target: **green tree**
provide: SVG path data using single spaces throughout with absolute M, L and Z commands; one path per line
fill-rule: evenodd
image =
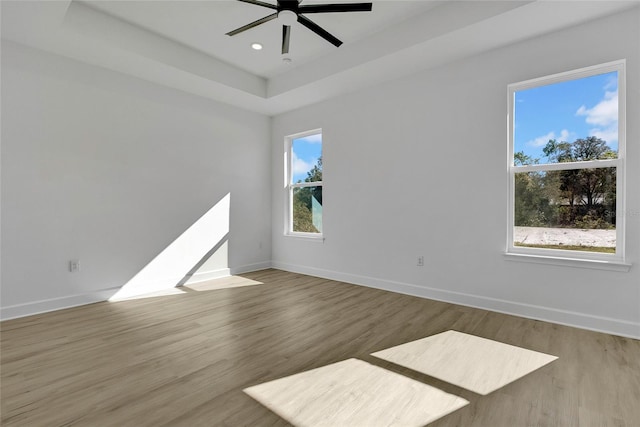
M 314 199 L 322 206 L 322 186 L 315 187 L 303 187 L 294 189 L 293 200 L 293 230 L 300 232 L 309 232 L 316 233 L 320 232 L 313 224 L 313 219 L 312 208 Z M 319 157 L 315 166 L 307 173 L 307 177 L 302 181 L 297 182 L 322 182 L 322 157 Z
M 531 156 L 525 154 L 525 153 L 521 151 L 519 152 L 514 153 L 514 164 L 517 166 L 534 164 L 538 164 L 539 163 L 539 159 L 532 158 Z
M 547 224 L 552 210 L 549 203 L 549 199 L 546 194 L 544 184 L 544 173 L 538 172 L 525 172 L 515 174 L 515 185 L 514 224 L 517 226 L 543 226 Z M 539 160 L 527 155 L 522 152 L 516 152 L 514 155 L 514 165 L 524 165 L 537 164 Z
M 312 217 L 312 213 L 310 209 L 304 202 L 304 201 L 297 197 L 299 193 L 299 190 L 296 194 L 294 191 L 293 206 L 293 230 L 297 232 L 303 232 L 318 233 L 319 231 L 313 224 Z
M 591 228 L 605 228 L 611 226 L 610 220 L 605 219 L 605 212 L 615 206 L 615 168 L 592 168 L 590 169 L 574 169 L 558 171 L 550 171 L 546 173 L 545 184 L 546 188 L 556 188 L 560 191 L 554 195 L 549 194 L 558 208 L 557 222 L 564 225 L 579 226 L 587 225 Z M 617 154 L 608 147 L 605 141 L 594 136 L 578 139 L 572 143 L 550 140 L 542 151 L 551 163 L 577 162 L 615 158 Z M 569 205 L 565 208 L 560 205 L 562 201 Z

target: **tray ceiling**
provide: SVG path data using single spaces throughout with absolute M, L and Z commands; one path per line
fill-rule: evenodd
M 311 19 L 342 40 L 344 44 L 338 49 L 297 23 L 292 27 L 290 64 L 285 64 L 280 53 L 281 25 L 275 20 L 232 37 L 226 36 L 226 32 L 272 13 L 270 9 L 232 0 L 196 1 L 5 1 L 1 4 L 3 40 L 29 46 L 261 113 L 273 115 L 477 53 L 610 14 L 638 5 L 638 1 L 404 1 L 397 0 L 373 1 L 373 12 L 314 14 Z M 305 0 L 305 4 L 352 2 L 357 0 Z M 249 46 L 255 41 L 265 47 L 257 52 Z

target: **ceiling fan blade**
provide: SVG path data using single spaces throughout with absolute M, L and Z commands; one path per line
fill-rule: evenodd
M 225 34 L 231 36 L 232 36 L 250 29 L 264 23 L 272 20 L 276 18 L 277 17 L 277 13 L 275 13 L 255 21 L 246 25 L 229 32 Z
M 348 3 L 346 4 L 327 4 L 307 5 L 301 6 L 297 9 L 299 13 L 317 13 L 340 12 L 361 12 L 372 11 L 372 3 Z
M 277 6 L 271 4 L 256 0 L 236 0 L 238 1 L 256 5 L 266 7 L 272 9 L 277 9 Z
M 319 26 L 312 21 L 302 15 L 298 15 L 298 22 L 306 27 L 337 47 L 338 47 L 343 43 L 341 41 Z
M 282 48 L 282 54 L 286 54 L 289 53 L 289 47 L 291 31 L 291 27 L 283 24 Z

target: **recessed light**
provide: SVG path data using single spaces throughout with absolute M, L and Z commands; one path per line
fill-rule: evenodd
M 263 47 L 263 45 L 259 43 L 252 43 L 251 46 L 252 49 L 257 50 L 261 50 Z

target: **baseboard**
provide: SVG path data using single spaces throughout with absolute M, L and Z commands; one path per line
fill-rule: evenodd
M 190 276 L 189 279 L 184 282 L 184 284 L 191 284 L 230 276 L 231 273 L 229 268 L 224 268 L 222 269 L 213 271 L 209 271 L 200 273 L 196 273 Z
M 185 284 L 195 283 L 229 276 L 267 269 L 272 267 L 271 261 L 266 261 L 264 262 L 256 263 L 237 266 L 204 273 L 194 274 Z
M 450 291 L 371 277 L 339 272 L 311 267 L 289 264 L 275 261 L 271 263 L 273 268 L 303 274 L 394 292 L 414 296 L 513 315 L 532 319 L 545 321 L 584 329 L 637 339 L 640 339 L 640 323 L 636 323 L 622 320 L 597 316 L 504 300 Z
M 106 301 L 121 290 L 120 286 L 88 293 L 43 300 L 3 307 L 0 307 L 0 321 L 29 316 L 74 307 L 99 302 Z M 271 268 L 271 261 L 244 265 L 193 275 L 188 283 L 192 283 L 215 279 L 232 275 Z M 170 283 L 176 283 L 175 280 Z
M 110 288 L 107 289 L 81 294 L 32 302 L 4 307 L 0 307 L 0 320 L 6 320 L 34 315 L 64 309 L 103 301 L 107 300 L 121 288 Z
M 237 266 L 230 268 L 230 274 L 233 275 L 241 274 L 256 271 L 272 268 L 272 263 L 273 262 L 269 261 L 262 262 Z
M 206 275 L 198 275 L 198 281 L 224 277 L 222 274 L 233 275 L 272 268 L 319 277 L 414 296 L 446 302 L 565 325 L 637 339 L 640 339 L 640 323 L 633 322 L 538 306 L 421 286 L 371 277 L 273 261 L 259 262 L 206 273 L 217 277 L 202 278 Z M 8 320 L 107 300 L 121 288 L 111 288 L 93 292 L 9 306 L 0 308 L 0 320 Z

